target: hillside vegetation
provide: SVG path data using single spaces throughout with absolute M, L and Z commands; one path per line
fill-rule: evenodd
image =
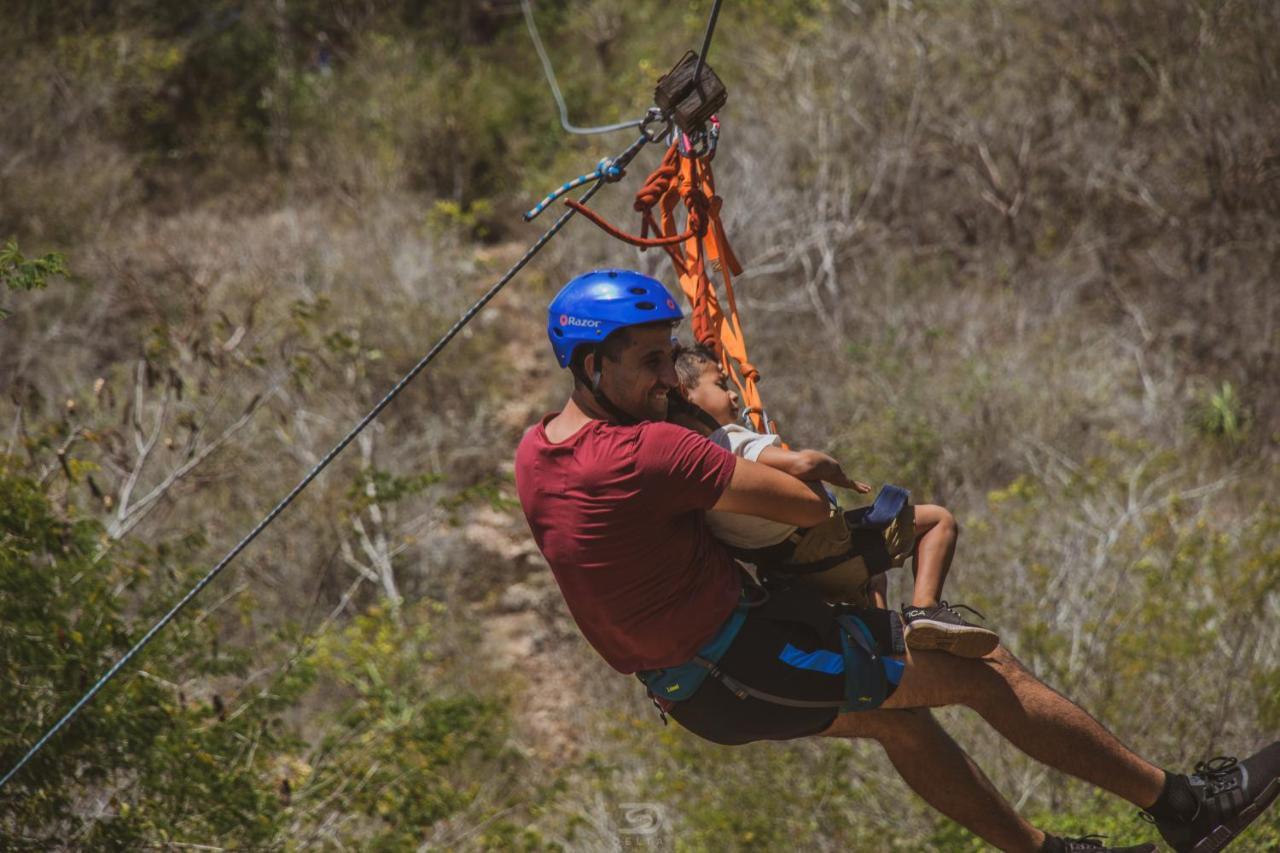
M 1018 657 L 1145 754 L 1174 769 L 1217 754 L 1247 754 L 1280 730 L 1280 5 L 1266 0 L 794 0 L 725 0 L 710 60 L 730 90 L 715 167 L 729 236 L 747 269 L 737 291 L 766 402 L 791 444 L 831 450 L 859 480 L 898 483 L 955 511 L 963 530 L 949 594 L 983 611 Z M 0 747 L 1 773 L 331 448 L 546 226 L 519 213 L 634 137 L 564 134 L 516 2 L 76 0 L 7 3 L 0 41 L 10 84 L 0 104 Z M 0 794 L 2 849 L 377 849 L 979 850 L 982 846 L 914 798 L 870 744 L 809 742 L 720 749 L 660 722 L 634 680 L 613 674 L 578 636 L 515 503 L 510 460 L 521 431 L 568 392 L 544 339 L 545 302 L 567 278 L 593 265 L 633 266 L 675 283 L 662 252 L 637 253 L 582 221 L 573 222 L 314 485 Z M 534 7 L 576 124 L 641 116 L 657 77 L 700 40 L 709 3 L 543 0 Z M 1154 838 L 1129 807 L 1030 762 L 966 712 L 945 712 L 943 721 L 1020 809 L 1056 832 Z M 615 222 L 634 223 L 630 197 L 661 154 L 654 145 L 592 203 Z M 1280 819 L 1271 817 L 1235 849 L 1280 846 Z M 656 835 L 628 833 L 656 814 Z M 891 600 L 910 589 L 898 571 Z

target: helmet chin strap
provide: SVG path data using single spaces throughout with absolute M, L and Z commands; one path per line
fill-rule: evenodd
M 576 376 L 590 391 L 594 400 L 610 417 L 611 422 L 621 425 L 634 425 L 641 422 L 641 420 L 627 413 L 610 400 L 601 388 L 602 372 L 598 364 L 590 377 L 585 376 L 585 371 L 575 366 L 573 370 Z M 596 358 L 600 358 L 598 352 Z

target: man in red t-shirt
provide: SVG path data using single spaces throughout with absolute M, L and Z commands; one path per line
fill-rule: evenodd
M 983 659 L 901 649 L 887 611 L 842 612 L 797 589 L 773 589 L 749 602 L 739 567 L 709 533 L 702 514 L 709 509 L 749 514 L 807 528 L 823 521 L 830 510 L 810 487 L 780 471 L 734 456 L 690 431 L 664 422 L 675 383 L 671 331 L 682 315 L 661 283 L 635 272 L 602 269 L 573 279 L 551 303 L 547 329 L 559 363 L 573 372 L 574 388 L 562 411 L 547 416 L 524 435 L 516 454 L 516 490 L 533 533 L 585 638 L 617 671 L 640 674 L 657 703 L 694 734 L 725 744 L 816 735 L 872 738 L 881 743 L 898 772 L 923 799 L 1001 850 L 1100 853 L 1097 842 L 1051 836 L 1022 819 L 928 712 L 930 707 L 960 703 L 973 709 L 1015 746 L 1039 761 L 1108 790 L 1150 813 L 1165 839 L 1179 850 L 1200 850 L 1203 840 L 1232 838 L 1280 794 L 1280 741 L 1237 764 L 1188 776 L 1167 773 L 1129 750 L 1085 712 L 1040 682 L 1001 646 Z M 705 676 L 689 689 L 689 671 Z M 1114 850 L 1155 851 L 1146 844 Z

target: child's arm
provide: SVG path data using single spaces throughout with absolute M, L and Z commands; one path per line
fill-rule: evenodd
M 789 474 L 803 481 L 823 481 L 839 487 L 849 488 L 863 494 L 871 492 L 871 487 L 864 483 L 850 479 L 843 470 L 839 462 L 830 456 L 815 450 L 807 449 L 795 451 L 776 447 L 766 447 L 757 458 L 758 462 Z

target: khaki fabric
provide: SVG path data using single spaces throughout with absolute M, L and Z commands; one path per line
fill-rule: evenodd
M 793 581 L 818 591 L 829 603 L 848 603 L 866 607 L 869 601 L 868 584 L 871 574 L 863 557 L 855 555 L 829 569 L 821 572 L 794 575 Z M 837 512 L 826 521 L 798 535 L 795 549 L 788 563 L 798 565 L 849 552 L 853 546 L 853 537 L 842 512 Z M 909 503 L 882 533 L 885 547 L 889 555 L 891 567 L 901 567 L 913 551 L 915 539 L 914 508 Z M 785 565 L 778 567 L 785 572 Z
M 886 547 L 891 557 L 891 563 L 893 567 L 901 567 L 914 550 L 916 536 L 914 524 L 914 506 L 908 503 L 884 532 L 884 536 Z

